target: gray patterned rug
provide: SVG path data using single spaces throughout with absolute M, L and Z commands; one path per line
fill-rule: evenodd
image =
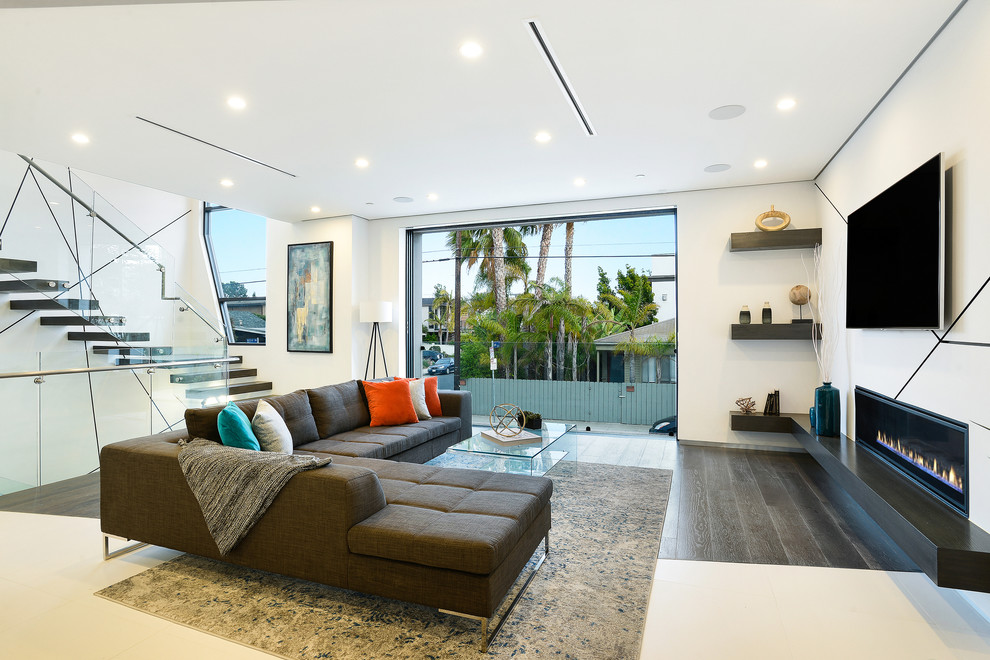
M 671 471 L 562 461 L 547 474 L 554 482 L 551 553 L 487 655 L 500 658 L 533 655 L 572 658 L 638 658 L 671 478 Z M 185 554 L 97 592 L 99 596 L 217 636 L 287 658 L 478 658 L 479 623 L 422 607 L 214 561 Z

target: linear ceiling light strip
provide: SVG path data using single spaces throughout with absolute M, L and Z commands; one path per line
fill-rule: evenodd
M 565 94 L 572 108 L 579 119 L 584 129 L 589 136 L 593 136 L 597 134 L 561 68 L 541 31 L 537 21 L 526 21 L 533 36 L 547 63 Z
M 169 127 L 142 117 L 136 116 L 135 118 L 139 120 L 187 138 L 237 157 L 254 163 L 286 175 L 296 178 L 296 175 L 240 153 L 225 148 Z

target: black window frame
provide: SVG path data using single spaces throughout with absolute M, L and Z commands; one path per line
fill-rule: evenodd
M 215 212 L 234 210 L 230 207 L 203 202 L 203 232 L 205 245 L 218 303 L 227 339 L 228 345 L 251 346 L 263 346 L 267 344 L 267 331 L 264 343 L 258 342 L 236 341 L 233 327 L 228 309 L 228 303 L 249 302 L 266 302 L 267 296 L 240 297 L 234 298 L 225 296 L 215 254 L 210 228 L 211 214 Z

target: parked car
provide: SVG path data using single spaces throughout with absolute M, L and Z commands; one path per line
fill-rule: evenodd
M 655 422 L 648 431 L 651 433 L 665 433 L 669 436 L 674 436 L 677 431 L 677 416 L 671 416 Z
M 422 355 L 422 359 L 427 361 L 431 364 L 435 363 L 439 359 L 441 358 L 441 353 L 436 350 L 421 350 Z
M 428 368 L 427 373 L 430 375 L 454 373 L 456 369 L 454 359 L 449 357 L 445 357 L 436 361 L 433 365 Z

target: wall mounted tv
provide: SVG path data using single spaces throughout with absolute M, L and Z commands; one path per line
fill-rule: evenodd
M 937 329 L 943 325 L 945 260 L 944 185 L 942 154 L 938 154 L 849 215 L 847 235 L 846 327 L 864 329 Z

